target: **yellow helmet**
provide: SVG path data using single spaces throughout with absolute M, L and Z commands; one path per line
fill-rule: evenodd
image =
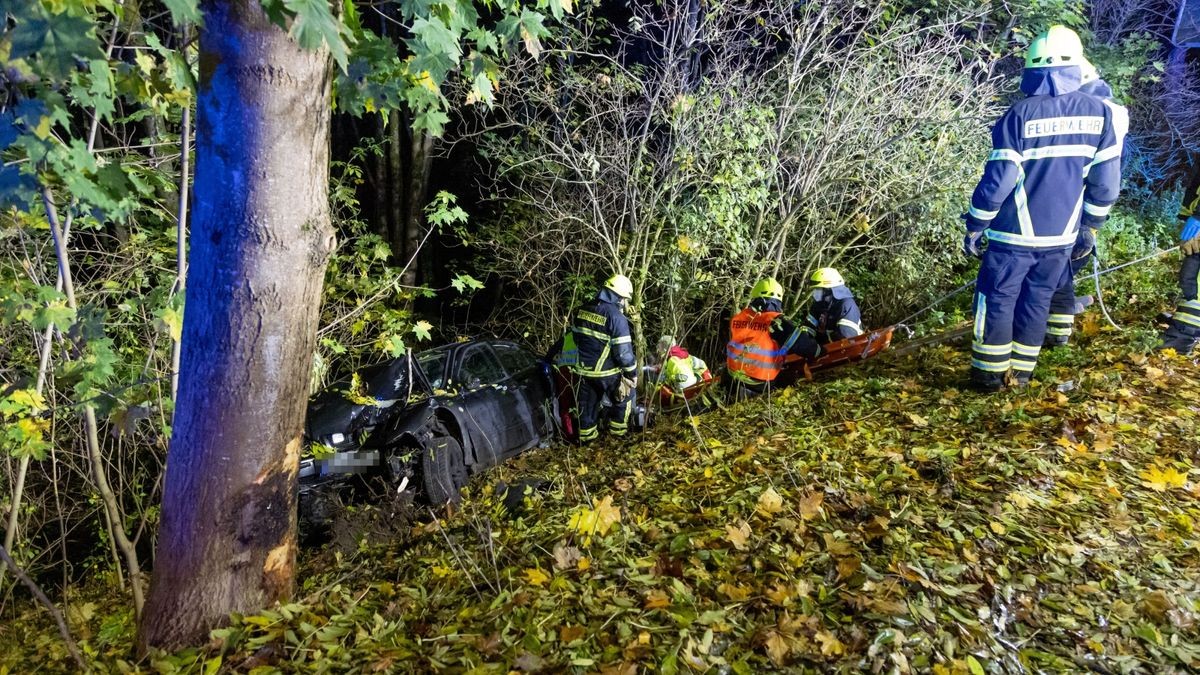
M 751 299 L 768 298 L 782 301 L 783 297 L 783 287 L 773 278 L 765 278 L 756 283 L 751 292 Z
M 1084 60 L 1083 48 L 1079 36 L 1071 29 L 1061 25 L 1055 25 L 1037 36 L 1030 44 L 1026 54 L 1025 63 L 1025 68 L 1041 68 L 1061 66 L 1080 66 Z
M 811 281 L 816 287 L 825 288 L 833 288 L 845 284 L 844 279 L 836 269 L 832 268 L 820 268 L 812 276 Z
M 604 287 L 610 290 L 620 297 L 627 300 L 631 298 L 633 290 L 632 284 L 629 278 L 621 274 L 617 274 L 612 276 L 605 282 Z

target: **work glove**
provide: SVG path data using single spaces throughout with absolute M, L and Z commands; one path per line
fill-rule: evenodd
M 1187 220 L 1182 233 L 1180 248 L 1184 255 L 1194 255 L 1200 252 L 1200 220 L 1193 216 Z
M 626 376 L 621 377 L 618 387 L 619 400 L 622 401 L 626 400 L 632 393 L 636 391 L 637 384 L 637 380 L 636 376 Z
M 1072 250 L 1070 260 L 1079 260 L 1084 258 L 1091 254 L 1095 247 L 1096 239 L 1096 230 L 1087 226 L 1082 226 L 1079 230 L 1076 242 Z
M 963 252 L 965 256 L 976 258 L 982 258 L 982 253 L 980 246 L 984 235 L 984 231 L 968 231 L 965 236 L 963 242 Z

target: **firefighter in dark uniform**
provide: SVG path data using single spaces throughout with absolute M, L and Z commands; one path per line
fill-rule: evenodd
M 626 276 L 618 274 L 608 279 L 593 301 L 576 310 L 572 318 L 570 331 L 577 353 L 577 362 L 572 366 L 576 379 L 576 402 L 580 443 L 586 443 L 598 438 L 601 407 L 606 397 L 612 405 L 608 420 L 609 431 L 615 436 L 623 436 L 627 433 L 637 384 L 637 367 L 628 320 L 623 312 L 623 307 L 632 294 L 632 283 Z
M 861 326 L 861 314 L 852 293 L 837 270 L 833 268 L 823 268 L 816 271 L 811 280 L 814 286 L 813 297 L 802 331 L 815 338 L 819 345 L 859 336 L 864 332 Z
M 1183 255 L 1180 272 L 1181 299 L 1167 329 L 1163 332 L 1158 349 L 1172 349 L 1181 354 L 1190 354 L 1200 339 L 1200 298 L 1197 293 L 1200 282 L 1200 163 L 1193 170 L 1180 212 L 1180 217 L 1184 222 L 1182 231 L 1180 248 Z
M 813 337 L 801 331 L 782 314 L 783 288 L 775 279 L 762 279 L 752 288 L 750 304 L 731 319 L 731 338 L 727 346 L 727 367 L 730 377 L 728 383 L 732 400 L 737 401 L 752 397 L 769 390 L 772 382 L 780 375 L 786 354 L 791 353 L 810 358 L 818 357 L 822 350 Z
M 986 392 L 1002 389 L 1010 369 L 1018 387 L 1029 382 L 1045 338 L 1051 299 L 1070 260 L 1093 248 L 1096 230 L 1104 223 L 1119 194 L 1121 148 L 1116 135 L 1112 109 L 1097 97 L 1081 92 L 1083 49 L 1077 34 L 1063 26 L 1054 26 L 1030 43 L 1020 89 L 1027 97 L 1014 104 L 995 124 L 992 131 L 993 148 L 971 200 L 963 249 L 966 255 L 983 258 L 977 280 L 971 366 L 972 385 Z M 986 233 L 988 246 L 985 254 L 979 247 Z
M 1043 342 L 1044 347 L 1056 347 L 1068 344 L 1073 331 L 1075 317 L 1083 312 L 1095 299 L 1089 295 L 1076 297 L 1074 278 L 1087 263 L 1094 253 L 1090 248 L 1072 252 L 1072 257 L 1051 302 L 1046 335 Z M 1078 91 L 1100 98 L 1113 113 L 1113 122 L 1118 144 L 1123 150 L 1123 142 L 1129 128 L 1129 114 L 1126 108 L 1115 101 L 1112 88 L 1101 77 L 1095 66 L 1085 59 L 1082 65 L 1082 83 Z

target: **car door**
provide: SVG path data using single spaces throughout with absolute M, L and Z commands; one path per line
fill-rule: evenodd
M 547 438 L 553 434 L 554 422 L 552 403 L 552 393 L 549 380 L 536 358 L 529 352 L 514 343 L 504 342 L 494 342 L 491 346 L 517 388 L 524 405 L 525 427 L 532 432 L 528 442 L 532 443 Z
M 518 391 L 488 344 L 480 343 L 465 348 L 458 359 L 451 383 L 459 392 L 459 398 L 475 451 L 477 470 L 497 463 L 520 448 L 525 442 L 526 432 L 522 432 L 523 404 Z

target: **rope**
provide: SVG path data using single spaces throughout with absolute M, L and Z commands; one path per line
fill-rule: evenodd
M 1109 324 L 1119 331 L 1123 331 L 1125 329 L 1115 322 L 1110 315 L 1105 306 L 1102 293 L 1099 276 L 1099 270 L 1098 253 L 1092 256 L 1093 275 L 1093 279 L 1095 286 L 1096 298 L 1103 315 Z

